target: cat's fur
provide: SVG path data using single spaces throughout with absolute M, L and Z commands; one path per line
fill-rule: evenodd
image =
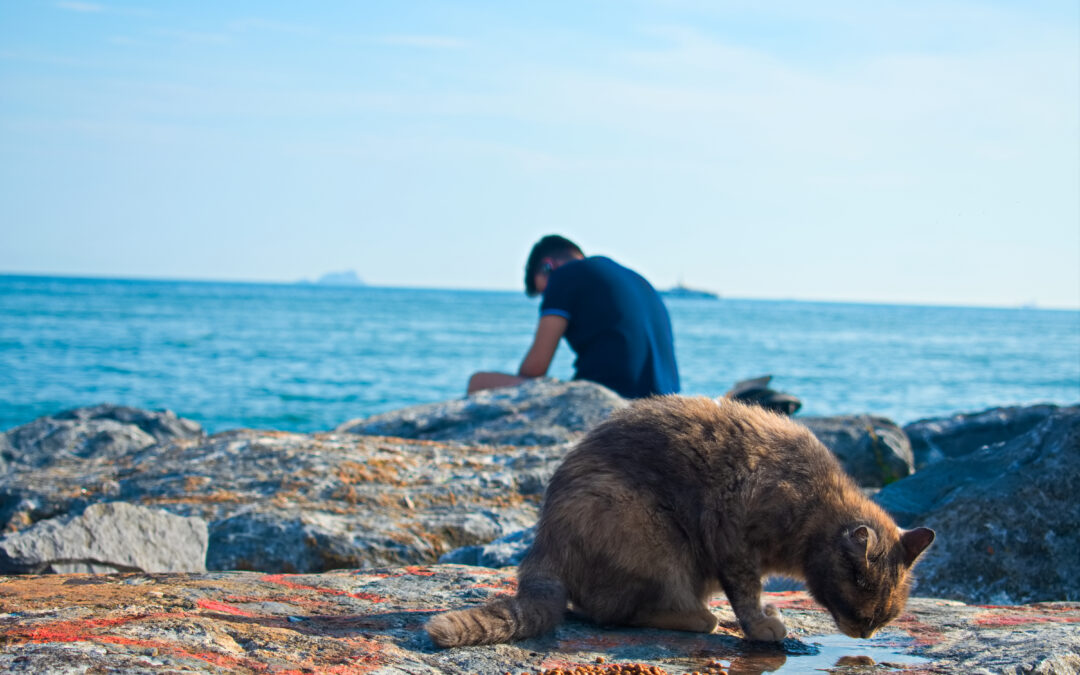
M 711 595 L 724 591 L 746 637 L 753 640 L 782 641 L 787 631 L 775 607 L 761 605 L 762 575 L 777 574 L 803 579 L 814 598 L 829 610 L 841 631 L 852 637 L 868 637 L 902 611 L 908 596 L 911 566 L 935 536 L 926 528 L 903 531 L 851 481 L 832 454 L 804 427 L 775 413 L 729 401 L 671 396 L 643 400 L 613 414 L 568 454 L 549 484 L 532 548 L 518 569 L 518 593 L 483 606 L 435 616 L 426 627 L 433 641 L 441 647 L 506 642 L 545 633 L 561 622 L 569 600 L 576 611 L 599 623 L 711 632 L 718 622 L 707 606 Z

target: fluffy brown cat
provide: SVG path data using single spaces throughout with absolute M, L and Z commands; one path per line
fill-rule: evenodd
M 517 596 L 495 600 L 489 605 L 438 615 L 425 627 L 434 642 L 441 647 L 507 642 L 546 633 L 562 621 L 569 600 L 576 611 L 599 623 L 711 632 L 718 622 L 707 606 L 712 594 L 724 591 L 746 638 L 778 642 L 787 634 L 779 613 L 772 605 L 761 606 L 762 576 L 774 573 L 803 579 L 814 598 L 828 609 L 842 632 L 864 639 L 902 612 L 909 594 L 911 565 L 935 538 L 926 527 L 903 532 L 879 506 L 865 497 L 832 455 L 805 427 L 773 413 L 731 401 L 669 396 L 635 402 L 594 429 L 568 454 L 549 484 L 532 548 L 519 567 Z

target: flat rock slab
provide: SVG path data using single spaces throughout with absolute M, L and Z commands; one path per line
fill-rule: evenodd
M 919 598 L 911 600 L 907 612 L 871 640 L 855 640 L 839 635 L 827 613 L 802 592 L 769 594 L 768 600 L 782 608 L 791 636 L 778 646 L 742 641 L 728 603 L 720 596 L 712 603 L 721 626 L 711 635 L 640 629 L 608 629 L 571 618 L 552 634 L 509 645 L 437 650 L 421 628 L 433 613 L 478 603 L 514 590 L 514 570 L 438 565 L 296 575 L 231 572 L 161 575 L 63 575 L 0 577 L 0 671 L 67 673 L 113 672 L 274 673 L 542 673 L 587 666 L 589 672 L 716 673 L 807 672 L 835 668 L 843 672 L 864 672 L 875 663 L 891 672 L 950 673 L 1006 672 L 1075 673 L 1080 669 L 1080 603 L 1051 603 L 1011 607 L 972 606 L 952 601 Z
M 121 502 L 91 504 L 83 513 L 77 516 L 68 515 L 40 522 L 23 531 L 0 538 L 0 569 L 3 573 L 134 572 L 204 572 L 208 538 L 207 523 L 201 519 L 177 516 L 158 509 L 151 509 Z

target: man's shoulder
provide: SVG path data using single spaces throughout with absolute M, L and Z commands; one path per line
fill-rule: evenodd
M 576 275 L 595 275 L 600 276 L 609 275 L 634 274 L 632 271 L 606 256 L 592 256 L 568 263 L 561 268 Z
M 609 292 L 625 292 L 630 289 L 652 290 L 651 285 L 638 273 L 605 256 L 592 256 L 566 263 L 555 270 L 549 283 L 549 290 L 560 289 L 558 292 L 572 288 L 578 293 L 588 289 L 596 289 L 598 293 L 603 289 L 609 289 Z

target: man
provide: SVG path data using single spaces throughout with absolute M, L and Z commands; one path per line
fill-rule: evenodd
M 547 373 L 561 338 L 565 337 L 577 356 L 575 363 L 575 378 L 597 382 L 628 398 L 674 393 L 680 390 L 669 315 L 658 293 L 641 275 L 603 256 L 586 257 L 576 244 L 558 235 L 550 235 L 541 239 L 532 249 L 525 270 L 526 293 L 531 297 L 542 294 L 541 315 L 533 342 L 516 375 L 493 372 L 477 372 L 469 381 L 468 392 L 518 384 Z

